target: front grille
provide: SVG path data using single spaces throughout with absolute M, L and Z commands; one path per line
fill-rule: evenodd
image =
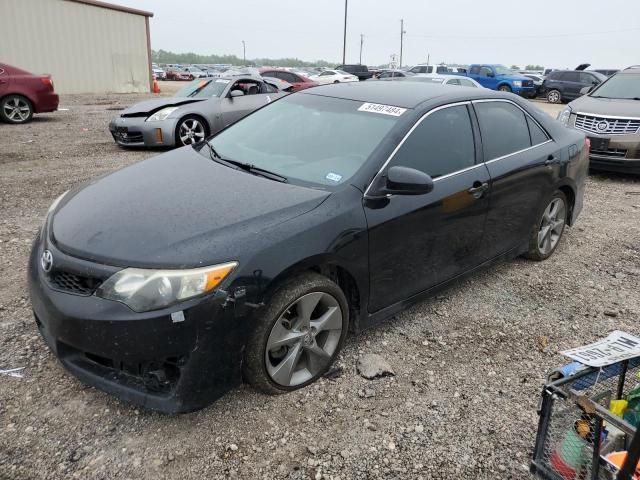
M 523 80 L 522 82 L 522 86 L 525 87 L 533 87 L 534 85 L 533 80 Z
M 66 271 L 55 271 L 50 275 L 49 280 L 52 286 L 57 289 L 70 293 L 87 296 L 92 295 L 101 282 L 99 279 L 77 275 Z
M 127 127 L 117 127 L 115 132 L 113 132 L 114 139 L 123 143 L 139 143 L 143 142 L 143 135 L 141 132 L 129 131 Z
M 590 154 L 601 156 L 605 156 L 615 158 L 622 158 L 626 157 L 627 151 L 626 149 L 609 148 L 605 150 L 596 150 L 594 149 L 590 150 Z
M 577 114 L 575 125 L 577 129 L 593 133 L 612 135 L 624 135 L 635 134 L 640 131 L 640 119 L 626 119 L 587 115 L 585 114 Z

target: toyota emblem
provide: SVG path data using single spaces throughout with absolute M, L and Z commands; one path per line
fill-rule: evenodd
M 48 250 L 46 250 L 42 253 L 41 258 L 41 264 L 42 268 L 46 273 L 50 272 L 53 266 L 53 258 L 52 253 Z
M 597 125 L 597 129 L 600 131 L 604 132 L 605 131 L 609 128 L 609 126 L 608 122 L 604 121 L 600 121 Z

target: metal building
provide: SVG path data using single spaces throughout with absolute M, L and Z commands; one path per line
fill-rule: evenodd
M 109 93 L 150 92 L 152 79 L 149 19 L 152 13 L 93 0 L 0 0 L 0 61 L 37 74 L 51 74 L 57 93 Z

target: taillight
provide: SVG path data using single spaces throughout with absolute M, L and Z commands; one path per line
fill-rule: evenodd
M 51 78 L 47 77 L 41 77 L 40 80 L 42 83 L 52 91 L 53 91 L 54 87 Z

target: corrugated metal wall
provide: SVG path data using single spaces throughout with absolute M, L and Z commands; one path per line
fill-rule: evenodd
M 0 61 L 36 73 L 48 73 L 52 75 L 56 91 L 62 93 L 148 92 L 150 88 L 146 25 L 144 16 L 127 13 L 65 0 L 0 0 Z

